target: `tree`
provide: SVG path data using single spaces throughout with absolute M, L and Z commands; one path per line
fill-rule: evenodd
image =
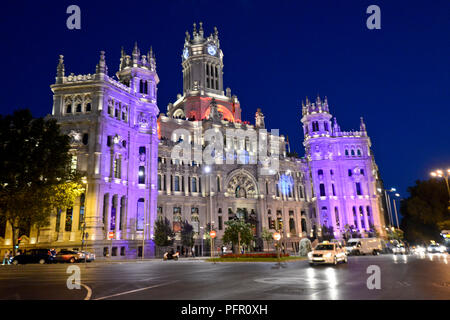
M 450 213 L 448 209 L 448 203 L 449 199 L 447 190 L 443 182 L 433 179 L 424 181 L 417 180 L 415 185 L 408 188 L 410 196 L 401 202 L 400 210 L 403 216 L 401 224 L 401 228 L 405 233 L 405 238 L 410 242 L 420 241 L 439 240 L 440 236 L 439 234 L 441 230 L 450 228 Z
M 187 247 L 190 248 L 194 245 L 195 241 L 194 236 L 195 232 L 193 231 L 193 227 L 191 224 L 190 225 L 186 219 L 182 224 L 181 229 L 181 239 L 182 245 Z
M 12 226 L 13 241 L 12 242 L 14 255 L 19 229 L 29 226 L 37 226 L 38 230 L 43 226 L 47 225 L 52 211 L 58 208 L 71 207 L 75 199 L 82 193 L 83 189 L 81 182 L 81 173 L 70 169 L 71 158 L 69 136 L 61 134 L 59 126 L 55 119 L 47 120 L 40 118 L 34 119 L 29 110 L 17 110 L 12 115 L 0 116 L 0 216 Z
M 333 226 L 328 227 L 324 225 L 322 227 L 322 239 L 326 241 L 328 241 L 335 238 L 334 235 L 334 230 Z
M 404 232 L 402 230 L 398 229 L 393 229 L 395 230 L 389 229 L 388 229 L 387 233 L 389 241 L 390 240 L 396 240 L 400 241 L 403 240 L 404 236 Z
M 174 240 L 175 234 L 172 230 L 170 222 L 166 217 L 159 217 L 155 223 L 154 228 L 154 241 L 157 246 L 162 247 L 172 246 Z
M 261 235 L 261 239 L 262 237 L 263 241 L 266 241 L 267 245 L 268 249 L 270 245 L 270 244 L 273 240 L 273 233 L 268 230 L 269 229 L 263 228 Z
M 239 219 L 240 220 L 230 220 L 225 223 L 226 227 L 222 241 L 227 244 L 232 244 L 235 250 L 239 250 L 238 245 L 240 238 L 240 246 L 249 246 L 253 239 L 252 226 L 244 221 Z

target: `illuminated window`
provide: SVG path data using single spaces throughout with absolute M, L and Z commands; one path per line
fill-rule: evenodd
M 138 183 L 141 184 L 145 184 L 145 167 L 143 166 L 139 166 L 138 179 Z
M 72 155 L 71 159 L 71 163 L 70 168 L 72 172 L 73 172 L 77 170 L 77 157 L 76 155 Z

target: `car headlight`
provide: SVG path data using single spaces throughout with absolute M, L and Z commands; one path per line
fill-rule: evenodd
M 312 258 L 313 253 L 311 252 L 308 253 L 308 258 Z

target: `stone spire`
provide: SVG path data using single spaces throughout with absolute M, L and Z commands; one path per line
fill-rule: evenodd
M 203 26 L 202 27 L 203 23 L 201 22 L 199 22 L 199 26 L 200 26 L 199 30 L 199 34 L 202 39 L 204 37 L 204 33 Z
M 153 51 L 152 47 L 151 45 L 149 52 L 147 54 L 147 60 L 151 71 L 155 71 L 156 69 L 156 62 L 155 55 Z
M 137 43 L 136 41 L 132 52 L 133 65 L 137 65 L 139 63 L 140 57 L 140 51 L 138 47 Z
M 65 75 L 65 71 L 64 60 L 63 61 L 64 56 L 63 55 L 59 55 L 59 62 L 57 68 L 57 77 L 56 82 L 58 83 L 62 83 Z
M 360 131 L 362 132 L 366 132 L 366 126 L 364 122 L 363 117 L 360 117 Z
M 105 51 L 100 51 L 100 59 L 98 65 L 97 63 L 96 72 L 98 74 L 103 74 L 107 75 L 108 71 L 108 70 L 105 59 Z

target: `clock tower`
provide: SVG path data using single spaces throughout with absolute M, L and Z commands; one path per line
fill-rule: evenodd
M 214 26 L 214 32 L 205 38 L 202 21 L 200 22 L 197 30 L 197 24 L 193 23 L 193 31 L 192 36 L 187 30 L 184 45 L 181 51 L 183 82 L 183 94 L 178 94 L 177 99 L 174 103 L 169 103 L 167 113 L 169 117 L 194 120 L 198 121 L 209 118 L 211 110 L 210 106 L 213 98 L 217 106 L 217 110 L 221 113 L 224 121 L 241 122 L 241 109 L 237 96 L 231 94 L 231 89 L 227 88 L 224 91 L 223 78 L 223 53 L 221 49 L 218 34 L 218 30 Z
M 182 53 L 183 81 L 183 91 L 184 95 L 196 94 L 199 92 L 210 93 L 218 95 L 223 95 L 223 56 L 218 37 L 218 32 L 215 26 L 214 33 L 207 37 L 204 36 L 204 31 L 201 21 L 199 24 L 199 30 L 197 30 L 197 25 L 193 23 L 193 32 L 192 39 L 190 34 L 186 30 L 186 35 L 184 47 Z

